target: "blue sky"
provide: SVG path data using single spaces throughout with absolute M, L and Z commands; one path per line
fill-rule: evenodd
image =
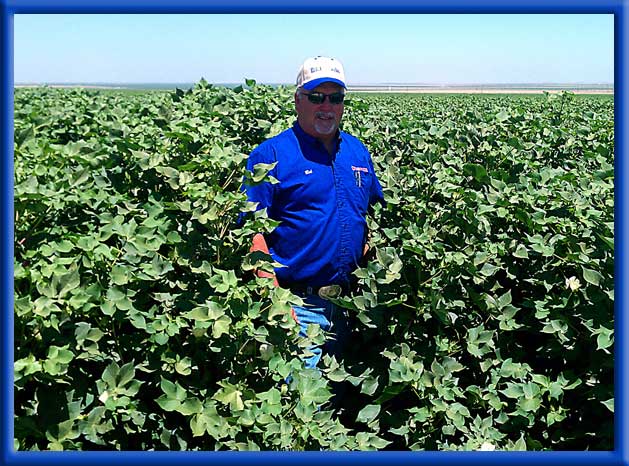
M 472 83 L 613 83 L 614 65 L 613 16 L 576 14 L 546 15 L 521 14 L 507 15 L 352 14 L 238 15 L 41 15 L 16 14 L 14 20 L 14 82 L 19 83 L 103 82 L 114 83 L 174 82 L 181 83 L 197 82 L 201 77 L 216 83 L 238 83 L 249 77 L 263 83 L 293 83 L 300 63 L 309 56 L 326 55 L 340 59 L 344 66 L 349 85 L 387 83 L 463 84 Z

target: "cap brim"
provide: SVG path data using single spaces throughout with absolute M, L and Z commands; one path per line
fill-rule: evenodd
M 302 87 L 307 90 L 312 90 L 318 86 L 326 82 L 331 82 L 339 85 L 343 87 L 343 88 L 347 88 L 344 82 L 338 79 L 332 78 L 324 78 L 326 77 L 322 78 L 315 79 L 304 84 Z

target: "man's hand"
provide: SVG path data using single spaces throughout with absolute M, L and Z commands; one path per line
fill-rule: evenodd
M 270 255 L 270 253 L 264 237 L 261 233 L 257 233 L 253 238 L 251 247 L 249 252 L 260 251 Z M 265 278 L 272 278 L 274 286 L 279 287 L 279 284 L 276 277 L 274 273 L 268 272 L 261 270 L 255 270 L 256 277 Z
M 259 251 L 263 252 L 270 255 L 264 236 L 259 233 L 254 235 L 250 252 Z M 275 274 L 261 270 L 255 270 L 256 277 L 265 278 L 272 278 L 275 287 L 279 287 L 279 284 Z M 291 315 L 294 320 L 298 323 L 298 319 L 291 305 Z

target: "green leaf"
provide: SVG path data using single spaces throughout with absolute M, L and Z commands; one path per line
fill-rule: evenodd
M 187 357 L 186 357 L 181 360 L 177 361 L 175 364 L 175 371 L 180 374 L 185 375 L 190 375 L 191 373 L 191 368 L 192 362 L 191 358 Z
M 528 249 L 524 246 L 520 244 L 516 249 L 516 250 L 513 254 L 515 257 L 520 258 L 529 258 L 528 253 Z
M 213 338 L 218 339 L 224 334 L 229 334 L 229 331 L 232 320 L 229 316 L 223 315 L 213 323 L 212 330 L 212 334 Z
M 313 369 L 308 369 L 303 371 L 299 374 L 295 374 L 290 386 L 299 392 L 301 399 L 305 404 L 310 405 L 308 404 L 320 405 L 328 400 L 332 396 L 326 382 L 321 376 L 319 372 Z
M 217 440 L 227 437 L 231 434 L 227 422 L 217 413 L 216 408 L 212 405 L 208 406 L 205 406 L 203 412 L 192 417 L 190 421 L 191 430 L 194 436 L 200 436 L 206 433 Z
M 483 182 L 489 181 L 485 167 L 481 165 L 473 163 L 467 163 L 463 165 L 463 169 L 465 174 L 473 176 L 476 181 Z
M 101 379 L 106 383 L 108 387 L 117 387 L 116 380 L 120 371 L 119 365 L 113 360 L 106 368 L 103 372 Z
M 203 409 L 203 405 L 201 403 L 198 398 L 194 397 L 186 399 L 179 407 L 173 408 L 182 414 L 187 416 L 189 415 L 202 413 Z
M 361 393 L 363 393 L 369 395 L 373 395 L 377 389 L 378 387 L 378 377 L 367 377 L 363 382 L 361 388 Z
M 524 394 L 523 386 L 519 384 L 507 383 L 507 388 L 503 390 L 499 391 L 508 397 L 516 399 L 523 398 Z
M 533 411 L 533 412 L 538 410 L 541 405 L 541 399 L 539 398 L 525 398 L 519 400 L 518 405 L 523 411 L 529 412 Z
M 126 294 L 116 287 L 113 287 L 107 290 L 106 296 L 108 301 L 115 302 L 119 301 L 125 298 Z
M 265 179 L 267 175 L 277 164 L 277 162 L 268 164 L 264 163 L 258 163 L 253 166 L 253 171 L 251 179 L 254 183 L 258 183 Z
M 79 273 L 77 269 L 59 277 L 59 288 L 60 290 L 58 294 L 60 298 L 64 297 L 68 292 L 77 288 L 80 284 L 80 277 Z
M 274 387 L 266 391 L 259 393 L 256 395 L 258 399 L 262 400 L 274 405 L 279 404 L 281 400 L 281 394 L 279 390 Z
M 117 385 L 122 387 L 128 384 L 135 376 L 135 365 L 134 361 L 129 363 L 125 364 L 120 368 L 118 375 L 118 381 Z
M 613 345 L 614 339 L 614 331 L 601 326 L 597 337 L 597 349 L 604 349 L 608 348 Z
M 113 302 L 111 301 L 105 301 L 100 307 L 104 315 L 111 316 L 115 313 L 116 309 L 116 308 Z
M 176 400 L 180 402 L 184 401 L 186 398 L 186 390 L 180 386 L 178 382 L 174 383 L 162 377 L 161 378 L 160 387 L 164 393 L 169 399 Z
M 496 115 L 496 119 L 500 122 L 503 122 L 509 119 L 509 115 L 506 111 L 502 110 Z
M 67 240 L 62 240 L 56 244 L 55 249 L 59 252 L 66 253 L 70 252 L 73 248 L 74 247 L 73 243 Z
M 605 401 L 601 401 L 601 402 L 610 412 L 614 413 L 614 398 L 612 398 Z
M 508 291 L 499 297 L 496 302 L 497 304 L 498 309 L 502 309 L 506 306 L 510 304 L 511 304 L 512 301 L 511 290 L 508 290 Z
M 582 266 L 583 277 L 585 281 L 593 285 L 594 285 L 598 286 L 602 279 L 603 279 L 602 275 L 598 272 L 596 271 Z
M 489 263 L 485 263 L 482 268 L 481 267 L 480 273 L 486 277 L 491 276 L 496 273 L 496 272 L 499 268 Z
M 155 400 L 160 407 L 165 411 L 174 411 L 180 409 L 181 403 L 178 399 L 170 398 L 166 395 L 163 395 Z
M 225 404 L 229 404 L 232 410 L 239 411 L 244 409 L 244 403 L 242 397 L 242 393 L 240 389 L 235 385 L 231 384 L 226 381 L 222 381 L 218 383 L 222 388 L 217 391 L 212 398 L 220 402 Z
M 357 422 L 368 423 L 376 418 L 380 412 L 381 406 L 379 405 L 368 405 L 361 409 L 357 416 L 356 420 Z
M 117 265 L 112 268 L 111 277 L 112 282 L 117 285 L 124 285 L 128 283 L 129 279 L 129 268 L 121 265 Z

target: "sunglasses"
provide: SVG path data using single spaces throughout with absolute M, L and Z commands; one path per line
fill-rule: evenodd
M 330 104 L 336 105 L 343 103 L 345 96 L 344 92 L 337 92 L 329 94 L 326 94 L 318 92 L 312 92 L 310 93 L 303 93 L 301 94 L 306 95 L 310 103 L 317 104 L 323 104 L 327 96 L 329 100 Z

